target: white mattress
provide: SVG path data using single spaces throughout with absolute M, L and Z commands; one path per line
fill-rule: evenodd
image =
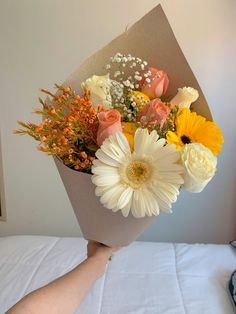
M 106 274 L 97 282 L 77 312 L 81 314 L 128 314 L 132 313 L 141 314 L 201 314 L 230 314 L 234 312 L 228 296 L 226 288 L 230 275 L 236 267 L 236 254 L 230 246 L 226 245 L 199 244 L 191 245 L 183 244 L 161 243 L 136 242 L 117 253 L 109 264 Z M 0 314 L 4 312 L 26 294 L 65 273 L 82 261 L 86 255 L 86 241 L 79 238 L 65 238 L 33 236 L 0 237 Z

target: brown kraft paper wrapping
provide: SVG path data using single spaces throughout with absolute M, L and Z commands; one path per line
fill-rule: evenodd
M 101 75 L 106 74 L 105 66 L 109 61 L 110 57 L 114 55 L 118 52 L 139 57 L 147 61 L 149 65 L 165 71 L 169 75 L 170 83 L 167 95 L 175 95 L 179 87 L 190 86 L 198 90 L 199 94 L 199 98 L 194 104 L 194 110 L 208 119 L 212 120 L 211 114 L 208 105 L 199 85 L 178 44 L 167 19 L 160 5 L 158 5 L 130 28 L 103 48 L 84 61 L 76 71 L 64 82 L 63 86 L 70 86 L 77 92 L 81 92 L 81 83 L 93 75 Z M 99 198 L 95 196 L 95 187 L 91 181 L 91 175 L 79 172 L 71 169 L 64 165 L 58 158 L 54 158 L 57 167 L 71 203 L 81 228 L 83 235 L 86 239 L 94 240 L 110 246 L 123 246 L 127 245 L 133 241 L 148 227 L 155 217 L 136 218 L 130 213 L 127 218 L 123 217 L 121 211 L 114 213 L 100 204 Z

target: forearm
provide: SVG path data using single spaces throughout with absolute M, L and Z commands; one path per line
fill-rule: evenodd
M 105 272 L 106 260 L 100 258 L 90 257 L 81 264 L 68 273 L 44 287 L 37 290 L 31 293 L 25 297 L 11 309 L 6 314 L 39 314 L 43 313 L 45 314 L 74 313 L 89 290 L 96 280 Z

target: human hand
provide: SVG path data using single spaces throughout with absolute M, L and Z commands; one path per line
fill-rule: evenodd
M 96 261 L 98 265 L 99 268 L 100 266 L 103 273 L 105 270 L 106 265 L 113 252 L 115 252 L 119 250 L 121 248 L 117 247 L 109 247 L 103 244 L 93 241 L 89 240 L 87 246 L 87 255 L 89 259 L 92 259 Z

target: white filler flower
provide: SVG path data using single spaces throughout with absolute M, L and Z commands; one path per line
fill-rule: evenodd
M 182 149 L 181 154 L 181 158 L 183 165 L 185 169 L 184 178 L 184 187 L 188 192 L 198 193 L 202 191 L 212 178 L 216 172 L 217 158 L 213 154 L 210 149 L 201 144 L 197 143 L 191 143 L 193 144 L 188 144 Z
M 96 153 L 98 159 L 94 160 L 92 168 L 92 182 L 97 186 L 95 192 L 100 198 L 101 203 L 107 208 L 115 212 L 121 209 L 123 216 L 128 217 L 130 210 L 136 218 L 147 216 L 158 215 L 160 211 L 171 212 L 172 203 L 176 201 L 179 193 L 179 188 L 183 181 L 182 175 L 183 171 L 183 166 L 178 163 L 180 156 L 176 150 L 175 145 L 165 145 L 165 139 L 160 139 L 156 131 L 152 131 L 149 135 L 148 129 L 136 129 L 134 140 L 134 151 L 132 154 L 126 137 L 120 132 L 106 139 Z
M 199 94 L 197 90 L 191 87 L 184 87 L 178 89 L 178 92 L 174 98 L 170 101 L 172 105 L 175 105 L 179 107 L 180 108 L 189 108 L 191 104 L 197 100 L 199 96 Z

